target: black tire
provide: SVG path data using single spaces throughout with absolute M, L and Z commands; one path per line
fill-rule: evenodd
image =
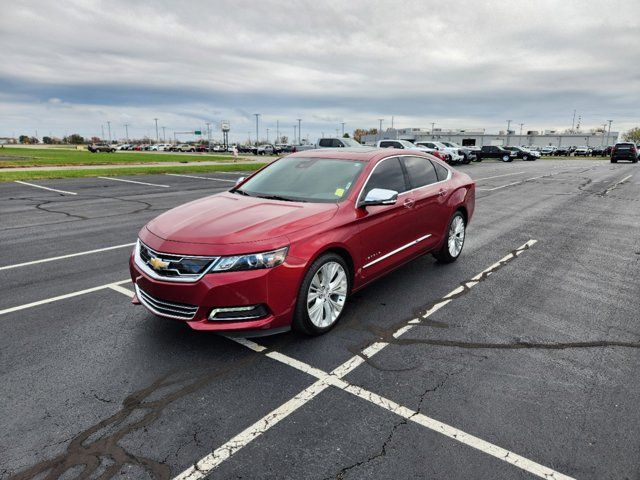
M 466 236 L 466 220 L 464 216 L 461 211 L 456 211 L 450 220 L 447 226 L 446 235 L 443 241 L 442 245 L 438 251 L 432 253 L 438 262 L 443 263 L 451 263 L 457 260 L 462 252 L 464 244 L 464 239 Z M 457 217 L 461 218 L 463 223 L 465 234 L 463 237 L 462 245 L 457 255 L 453 256 L 449 250 L 449 238 L 451 234 L 451 227 L 454 221 Z
M 512 160 L 511 159 L 510 155 L 505 155 L 500 159 L 504 162 L 508 162 Z
M 349 268 L 343 257 L 335 253 L 330 252 L 322 255 L 313 262 L 306 273 L 300 287 L 297 298 L 296 306 L 292 323 L 292 328 L 296 331 L 309 335 L 315 336 L 323 334 L 331 330 L 339 321 L 346 306 L 351 288 L 351 273 Z M 347 297 L 342 310 L 334 322 L 327 327 L 321 328 L 313 324 L 310 319 L 307 308 L 306 301 L 310 285 L 315 275 L 320 268 L 328 262 L 335 262 L 340 264 L 347 274 Z
M 470 155 L 466 154 L 463 157 L 462 163 L 465 164 L 465 165 L 470 163 L 471 161 Z
M 522 159 L 523 161 L 527 161 L 529 160 L 529 156 L 525 154 L 526 155 L 523 155 Z
M 617 160 L 614 160 L 612 157 L 611 162 L 612 163 L 617 163 Z

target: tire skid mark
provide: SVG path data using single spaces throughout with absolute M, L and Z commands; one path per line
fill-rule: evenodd
M 225 363 L 221 369 L 210 371 L 184 379 L 179 376 L 185 372 L 174 372 L 161 376 L 149 385 L 127 396 L 122 402 L 120 410 L 109 417 L 86 429 L 73 437 L 65 452 L 51 459 L 42 461 L 10 477 L 13 480 L 28 480 L 38 478 L 49 480 L 58 479 L 70 470 L 82 469 L 76 478 L 89 479 L 104 466 L 103 460 L 113 461 L 98 478 L 105 479 L 114 477 L 126 465 L 133 465 L 141 467 L 153 478 L 162 480 L 171 478 L 171 470 L 170 466 L 150 458 L 134 455 L 117 443 L 127 435 L 150 426 L 160 417 L 165 408 L 174 402 L 204 387 L 213 381 L 225 377 L 250 364 L 255 362 L 258 357 L 250 355 L 244 359 L 240 359 L 230 367 Z

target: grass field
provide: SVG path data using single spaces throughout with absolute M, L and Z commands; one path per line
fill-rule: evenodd
M 256 170 L 264 166 L 264 163 L 243 163 L 219 165 L 199 165 L 197 163 L 181 166 L 145 166 L 126 168 L 108 168 L 74 169 L 43 170 L 35 171 L 18 171 L 0 170 L 0 182 L 20 180 L 24 181 L 44 179 L 73 178 L 104 176 L 137 175 L 142 175 L 168 173 L 184 173 L 188 174 L 221 171 L 251 171 Z
M 35 148 L 5 147 L 0 149 L 0 168 L 15 167 L 46 166 L 102 165 L 134 164 L 141 163 L 172 162 L 184 162 L 217 161 L 224 162 L 233 161 L 234 157 L 230 155 L 212 154 L 193 154 L 189 155 L 174 153 L 135 152 L 91 153 L 85 150 L 80 150 L 53 148 Z

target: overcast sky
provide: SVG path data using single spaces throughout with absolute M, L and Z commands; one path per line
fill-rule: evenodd
M 154 117 L 168 132 L 201 129 L 209 121 L 217 128 L 222 119 L 230 120 L 232 141 L 255 137 L 255 113 L 261 113 L 261 138 L 269 127 L 272 139 L 279 119 L 281 132 L 292 138 L 296 118 L 302 118 L 302 136 L 334 135 L 344 120 L 347 130 L 376 127 L 380 117 L 388 127 L 394 115 L 396 127 L 459 128 L 486 128 L 490 133 L 506 128 L 506 119 L 525 124 L 524 129 L 569 128 L 575 108 L 587 129 L 614 119 L 613 130 L 623 130 L 640 124 L 640 4 L 639 0 L 437 1 L 198 1 L 138 0 L 104 1 L 23 0 L 4 4 L 0 16 L 0 136 L 79 133 L 85 136 L 98 135 L 110 120 L 114 137 L 124 137 L 124 123 L 130 124 L 130 137 L 155 136 Z

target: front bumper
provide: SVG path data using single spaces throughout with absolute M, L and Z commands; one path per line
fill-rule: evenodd
M 280 331 L 290 326 L 296 302 L 298 290 L 304 271 L 304 264 L 289 256 L 283 265 L 274 268 L 244 271 L 211 273 L 192 283 L 167 282 L 151 278 L 136 265 L 134 255 L 131 255 L 129 264 L 131 277 L 136 289 L 132 303 L 144 305 L 147 309 L 156 315 L 185 323 L 194 330 L 229 332 L 267 331 L 273 329 Z M 209 316 L 213 310 L 235 307 L 246 307 L 264 305 L 266 314 L 256 319 L 209 320 Z

